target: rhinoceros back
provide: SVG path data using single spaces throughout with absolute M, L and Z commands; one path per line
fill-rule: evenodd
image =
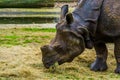
M 100 15 L 97 28 L 97 32 L 98 32 L 104 35 L 112 37 L 119 36 L 120 36 L 120 0 L 104 0 L 101 10 L 101 15 Z

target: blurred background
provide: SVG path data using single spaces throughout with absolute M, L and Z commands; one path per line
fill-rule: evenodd
M 16 26 L 14 27 L 25 26 L 38 26 L 47 27 L 51 27 L 55 26 L 55 23 L 59 20 L 60 8 L 62 5 L 67 4 L 70 6 L 70 10 L 73 10 L 73 7 L 77 6 L 76 5 L 76 1 L 78 0 L 0 0 L 0 21 L 1 27 L 8 27 L 12 26 L 12 27 Z

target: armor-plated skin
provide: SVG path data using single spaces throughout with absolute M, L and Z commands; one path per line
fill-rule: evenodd
M 115 70 L 116 73 L 120 73 L 120 0 L 80 0 L 78 3 L 78 5 L 75 10 L 71 13 L 68 13 L 68 6 L 66 5 L 61 8 L 61 11 L 60 22 L 58 22 L 56 26 L 56 30 L 57 30 L 55 38 L 51 41 L 50 45 L 46 45 L 42 47 L 41 46 L 42 56 L 42 60 L 45 67 L 48 68 L 56 62 L 57 62 L 60 64 L 62 64 L 66 62 L 70 62 L 77 56 L 81 54 L 84 50 L 86 48 L 90 49 L 94 47 L 96 51 L 96 55 L 97 55 L 96 59 L 91 66 L 91 70 L 98 71 L 103 71 L 107 69 L 107 64 L 106 62 L 108 53 L 107 48 L 105 44 L 111 42 L 115 44 L 115 48 L 114 51 L 117 64 L 117 66 Z

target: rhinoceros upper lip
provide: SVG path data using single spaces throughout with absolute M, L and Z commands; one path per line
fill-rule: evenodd
M 58 66 L 55 64 L 57 64 L 61 65 L 57 62 L 55 62 L 51 64 L 49 63 L 48 63 L 44 65 L 46 69 L 47 68 L 48 69 L 52 66 Z
M 59 66 L 60 65 L 64 63 L 62 61 L 58 61 Z
M 48 65 L 44 65 L 45 68 L 49 69 L 51 67 Z
M 64 63 L 66 61 L 63 60 L 59 60 L 58 63 L 60 65 Z

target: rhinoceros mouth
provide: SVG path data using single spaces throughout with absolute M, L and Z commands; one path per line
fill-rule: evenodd
M 61 65 L 65 63 L 66 62 L 72 62 L 73 60 L 74 59 L 70 60 L 66 60 L 68 61 L 60 60 L 55 62 L 51 62 L 44 64 L 44 67 L 48 69 L 54 66 L 55 67 L 59 65 Z
M 42 61 L 44 65 L 44 67 L 48 69 L 52 66 L 54 66 L 57 62 L 58 64 L 58 61 L 54 59 L 50 59 L 48 62 L 43 60 Z
M 59 66 L 60 65 L 64 63 L 63 61 L 58 61 Z
M 44 67 L 47 69 L 49 69 L 54 66 L 55 67 L 59 65 L 61 65 L 65 63 L 65 62 L 61 60 L 59 61 L 53 62 L 55 63 L 50 62 L 46 64 L 44 64 Z
M 57 58 L 59 57 L 53 57 L 55 58 L 48 62 L 44 61 L 43 60 L 44 67 L 48 69 L 51 67 L 56 66 L 61 65 L 66 62 L 72 62 L 72 61 L 64 59 L 59 59 L 62 57 Z M 56 64 L 57 64 L 58 65 L 56 65 Z
M 51 62 L 44 64 L 44 67 L 48 69 L 53 66 L 56 66 L 54 65 L 58 62 Z
M 61 65 L 65 63 L 66 62 L 72 62 L 74 60 L 72 59 L 73 60 L 68 60 L 66 61 L 62 60 L 58 61 L 58 64 Z

